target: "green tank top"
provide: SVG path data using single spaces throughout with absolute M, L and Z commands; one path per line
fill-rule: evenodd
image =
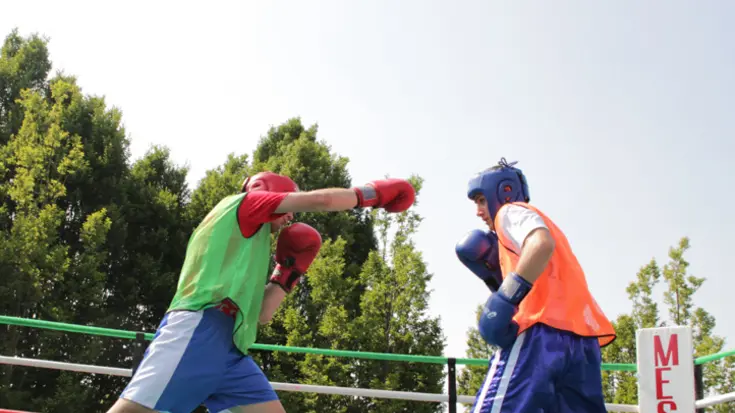
M 266 283 L 269 264 L 271 243 L 270 234 L 271 223 L 264 223 L 256 234 L 249 238 L 243 237 L 238 224 L 237 209 L 246 194 L 237 194 L 225 198 L 212 209 L 191 235 L 187 248 L 186 257 L 180 274 L 176 293 L 167 311 L 180 310 L 197 311 L 212 307 L 228 298 L 238 306 L 239 310 L 237 314 L 233 334 L 233 340 L 238 349 L 245 354 L 256 339 L 259 317 Z

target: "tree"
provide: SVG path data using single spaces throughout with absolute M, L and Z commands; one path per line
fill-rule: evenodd
M 170 163 L 166 149 L 155 148 L 131 167 L 128 163 L 128 142 L 121 124 L 121 114 L 116 108 L 107 108 L 103 98 L 83 95 L 74 78 L 60 74 L 46 81 L 49 63 L 46 41 L 35 35 L 23 40 L 15 31 L 5 40 L 0 61 L 0 113 L 0 242 L 0 267 L 5 281 L 0 289 L 1 314 L 146 331 L 154 330 L 171 296 L 191 225 L 183 216 L 188 193 L 185 183 L 186 170 Z M 122 378 L 5 366 L 0 371 L 0 406 L 45 412 L 68 411 L 71 405 L 79 411 L 95 411 L 116 398 L 125 382 Z M 131 358 L 128 341 L 3 326 L 2 354 L 116 366 L 130 366 Z
M 361 264 L 376 244 L 371 216 L 363 211 L 354 210 L 341 212 L 298 214 L 297 218 L 320 231 L 324 244 L 305 281 L 290 294 L 269 324 L 261 327 L 258 337 L 259 343 L 330 347 L 333 343 L 332 339 L 312 332 L 319 332 L 319 323 L 326 310 L 323 297 L 320 293 L 312 294 L 312 285 L 308 280 L 338 277 L 341 281 L 330 286 L 344 288 L 339 291 L 331 291 L 329 296 L 339 300 L 334 302 L 334 307 L 342 306 L 351 320 L 359 314 L 360 287 L 353 283 L 359 276 Z M 306 129 L 297 117 L 275 127 L 270 128 L 251 156 L 230 154 L 224 166 L 208 172 L 193 192 L 189 211 L 192 221 L 198 222 L 222 196 L 238 191 L 244 178 L 258 172 L 268 170 L 290 176 L 302 190 L 325 187 L 349 187 L 351 183 L 347 169 L 347 159 L 331 153 L 328 144 L 316 140 L 317 126 Z M 253 356 L 272 381 L 303 382 L 305 376 L 298 365 L 307 359 L 305 355 L 289 353 L 253 351 Z M 281 393 L 285 405 L 304 407 L 304 393 Z M 276 236 L 271 238 L 275 247 Z M 248 159 L 252 159 L 252 165 L 248 165 Z
M 131 164 L 120 110 L 107 107 L 103 98 L 84 95 L 73 76 L 58 74 L 50 80 L 47 40 L 34 35 L 23 39 L 14 30 L 5 40 L 0 61 L 0 237 L 0 265 L 5 281 L 0 290 L 2 314 L 141 331 L 154 331 L 172 298 L 190 232 L 223 196 L 236 192 L 245 176 L 266 169 L 290 175 L 302 189 L 351 186 L 346 158 L 333 154 L 327 144 L 316 140 L 317 127 L 304 128 L 297 117 L 269 130 L 251 156 L 231 154 L 220 168 L 209 171 L 192 193 L 186 185 L 187 168 L 174 165 L 166 148 L 152 147 L 144 157 Z M 358 209 L 336 213 L 301 214 L 298 218 L 321 231 L 325 243 L 309 274 L 259 336 L 259 342 L 294 345 L 431 354 L 440 354 L 444 345 L 438 320 L 426 316 L 426 283 L 431 277 L 411 239 L 421 219 L 412 211 L 394 218 Z M 98 410 L 112 403 L 127 382 L 124 378 L 4 366 L 0 371 L 0 406 L 51 412 Z M 253 352 L 272 380 L 353 385 L 375 384 L 375 371 L 392 389 L 438 391 L 444 381 L 440 365 L 388 366 L 381 363 L 266 352 Z M 131 366 L 130 341 L 3 326 L 2 354 L 116 366 Z M 283 394 L 284 403 L 305 411 L 357 411 L 370 402 L 380 411 L 426 410 L 425 403 L 387 403 L 294 393 Z M 395 226 L 394 240 L 379 250 L 373 224 L 377 218 L 383 235 Z M 390 303 L 389 311 L 375 307 L 376 303 Z M 414 182 L 420 190 L 421 180 L 415 176 Z
M 664 295 L 664 301 L 668 306 L 669 322 L 674 325 L 690 325 L 693 330 L 694 356 L 699 357 L 723 351 L 724 339 L 713 333 L 716 323 L 715 318 L 702 307 L 694 306 L 694 295 L 707 279 L 688 274 L 689 263 L 685 260 L 684 255 L 691 246 L 688 237 L 682 237 L 677 246 L 669 249 L 669 261 L 664 268 L 663 277 L 668 285 Z M 732 377 L 734 373 L 732 359 L 703 365 L 703 378 L 705 394 L 720 394 L 735 391 L 732 381 Z M 735 408 L 735 403 L 731 402 L 711 407 L 714 412 L 729 412 Z
M 299 286 L 287 298 L 271 322 L 259 331 L 258 342 L 296 346 L 402 353 L 441 354 L 443 346 L 438 321 L 426 316 L 426 284 L 430 277 L 411 239 L 421 218 L 413 211 L 394 216 L 361 210 L 334 213 L 298 213 L 298 220 L 313 226 L 321 232 L 324 242 L 319 254 Z M 247 165 L 247 157 L 231 154 L 224 166 L 209 172 L 192 195 L 192 217 L 202 217 L 210 207 L 211 198 L 239 189 L 245 172 L 252 174 L 266 170 L 289 175 L 302 190 L 330 187 L 348 187 L 352 186 L 347 169 L 347 159 L 332 153 L 327 143 L 316 141 L 317 126 L 305 128 L 297 117 L 269 130 L 252 155 L 252 165 Z M 442 366 L 417 365 L 408 367 L 393 362 L 390 366 L 380 362 L 278 352 L 256 352 L 252 354 L 272 381 L 354 387 L 363 386 L 409 390 L 417 387 L 440 391 L 443 381 Z M 279 395 L 292 412 L 360 412 L 368 405 L 373 409 L 392 411 L 427 409 L 426 403 L 381 402 L 336 396 L 284 392 Z M 393 303 L 393 312 L 377 311 L 376 303 Z M 388 245 L 388 234 L 395 228 L 393 241 Z M 389 290 L 397 284 L 406 283 L 403 289 Z M 380 234 L 382 249 L 377 246 L 376 231 Z M 377 372 L 383 373 L 381 383 L 375 382 Z M 420 190 L 421 180 L 416 177 L 414 182 Z
M 12 133 L 16 133 L 20 128 L 22 122 L 24 110 L 19 100 L 22 90 L 30 90 L 46 94 L 46 79 L 51 68 L 51 64 L 45 40 L 37 35 L 32 35 L 25 39 L 20 36 L 17 29 L 13 29 L 5 40 L 0 53 L 0 145 L 6 144 Z
M 661 277 L 661 272 L 654 258 L 648 264 L 640 268 L 635 281 L 630 282 L 626 290 L 632 305 L 631 314 L 622 314 L 612 323 L 617 335 L 616 341 L 602 349 L 602 357 L 605 362 L 613 363 L 636 364 L 636 329 L 655 327 L 659 324 L 658 306 L 653 297 L 653 290 Z M 630 404 L 637 404 L 638 398 L 637 380 L 634 372 L 614 371 L 603 371 L 603 390 L 606 400 L 611 403 Z
M 669 248 L 668 261 L 661 272 L 654 258 L 640 270 L 635 281 L 630 283 L 627 290 L 633 305 L 630 315 L 624 314 L 618 317 L 615 324 L 618 337 L 614 343 L 603 350 L 603 360 L 612 363 L 636 363 L 635 333 L 638 329 L 674 325 L 687 325 L 693 328 L 694 356 L 697 357 L 716 353 L 723 349 L 724 339 L 714 334 L 715 320 L 704 308 L 696 306 L 694 296 L 706 279 L 687 274 L 689 264 L 683 256 L 690 247 L 688 237 L 682 237 L 676 247 Z M 637 382 L 634 374 L 626 372 L 603 372 L 606 397 L 616 403 L 637 404 Z M 733 360 L 730 358 L 703 365 L 703 376 L 705 394 L 727 393 L 733 391 Z M 663 295 L 663 303 L 667 305 L 668 317 L 662 318 L 653 295 L 653 290 L 662 277 L 666 284 L 666 289 Z M 732 402 L 709 408 L 716 412 L 732 411 L 733 406 Z
M 350 324 L 354 332 L 356 348 L 362 351 L 429 355 L 441 356 L 444 346 L 444 340 L 438 318 L 432 318 L 427 313 L 429 293 L 426 288 L 432 276 L 427 271 L 420 252 L 416 250 L 412 237 L 421 221 L 420 216 L 412 210 L 398 214 L 389 214 L 382 210 L 376 213 L 381 250 L 371 252 L 363 267 L 360 282 L 365 285 L 365 291 L 361 298 L 362 314 Z M 442 391 L 444 380 L 443 365 L 363 361 L 356 365 L 355 374 L 358 387 L 436 393 Z M 361 407 L 351 411 L 396 412 L 436 412 L 441 410 L 441 404 L 380 399 L 364 400 Z M 412 182 L 419 195 L 422 182 L 421 178 L 413 177 Z M 395 226 L 392 242 L 388 241 L 390 229 Z
M 0 263 L 6 284 L 0 292 L 2 299 L 2 312 L 28 318 L 58 319 L 83 318 L 86 314 L 97 311 L 102 303 L 105 275 L 102 265 L 105 257 L 104 242 L 112 223 L 105 208 L 94 209 L 77 219 L 77 235 L 74 246 L 67 244 L 59 235 L 68 229 L 67 222 L 71 211 L 62 207 L 67 188 L 64 183 L 88 169 L 89 165 L 84 155 L 81 137 L 65 131 L 64 124 L 81 99 L 77 87 L 63 79 L 50 82 L 50 96 L 46 100 L 40 92 L 27 89 L 21 90 L 19 102 L 23 112 L 23 120 L 18 131 L 11 134 L 6 144 L 0 150 L 1 174 L 7 177 L 0 185 L 3 203 L 0 207 L 4 230 L 0 232 L 0 242 L 3 246 L 0 256 Z M 56 335 L 42 335 L 38 331 L 21 337 L 18 329 L 8 329 L 8 338 L 3 340 L 3 353 L 31 357 L 64 355 L 67 351 L 74 351 L 74 340 L 61 339 Z M 2 375 L 3 388 L 8 389 L 11 383 L 33 382 L 37 373 L 5 366 Z M 30 387 L 8 393 L 0 392 L 0 403 L 15 404 L 38 398 L 44 391 L 30 393 Z

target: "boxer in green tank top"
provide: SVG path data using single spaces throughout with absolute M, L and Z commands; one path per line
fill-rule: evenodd
M 128 385 L 108 413 L 128 413 L 151 412 L 189 413 L 203 404 L 212 412 L 281 413 L 285 411 L 266 377 L 248 354 L 249 347 L 256 341 L 258 325 L 268 323 L 282 301 L 298 283 L 316 257 L 321 246 L 321 237 L 315 229 L 303 223 L 289 224 L 295 212 L 340 211 L 364 207 L 378 207 L 390 212 L 404 212 L 414 203 L 415 191 L 408 181 L 401 179 L 376 180 L 358 188 L 331 188 L 302 192 L 290 178 L 270 172 L 263 172 L 245 179 L 240 193 L 225 197 L 206 216 L 191 235 L 175 294 L 150 346 Z M 277 265 L 269 278 L 267 272 L 271 256 L 271 234 L 277 232 L 278 236 L 274 260 Z

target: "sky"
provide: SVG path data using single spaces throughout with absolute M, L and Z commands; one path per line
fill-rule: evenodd
M 24 36 L 34 32 L 47 36 L 54 69 L 76 76 L 84 93 L 105 96 L 107 103 L 121 109 L 133 156 L 139 159 L 152 144 L 168 146 L 176 163 L 190 165 L 189 183 L 194 188 L 206 171 L 222 164 L 228 153 L 251 153 L 268 129 L 298 115 L 306 125 L 319 124 L 319 135 L 337 154 L 348 157 L 354 185 L 381 178 L 419 175 L 425 179 L 416 210 L 425 218 L 415 240 L 432 274 L 430 312 L 440 317 L 447 340 L 445 356 L 464 357 L 467 330 L 475 324 L 474 309 L 487 299 L 487 290 L 457 259 L 453 247 L 466 232 L 483 226 L 465 192 L 468 178 L 504 158 L 518 161 L 529 182 L 532 201 L 564 231 L 587 274 L 590 289 L 610 319 L 630 310 L 625 287 L 652 257 L 665 264 L 669 248 L 686 235 L 692 244 L 687 256 L 692 274 L 708 279 L 695 297 L 719 321 L 715 333 L 728 338 L 728 347 L 735 347 L 735 326 L 729 319 L 735 282 L 727 251 L 732 245 L 735 220 L 723 211 L 735 199 L 732 190 L 735 118 L 730 111 L 735 103 L 735 26 L 728 27 L 735 13 L 735 3 L 725 1 L 689 2 L 670 0 L 597 2 L 556 0 L 551 2 L 430 1 L 426 0 L 318 1 L 47 1 L 27 0 L 6 3 L 0 13 L 0 32 L 5 36 L 16 26 Z

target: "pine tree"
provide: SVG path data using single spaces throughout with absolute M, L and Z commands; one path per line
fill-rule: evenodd
M 632 304 L 631 315 L 625 314 L 618 317 L 615 324 L 618 337 L 615 342 L 603 350 L 603 360 L 612 363 L 636 363 L 636 349 L 635 336 L 638 329 L 671 325 L 687 325 L 693 328 L 694 355 L 697 357 L 716 353 L 723 350 L 724 339 L 714 334 L 715 320 L 704 308 L 695 305 L 695 293 L 706 280 L 688 274 L 689 263 L 685 260 L 684 255 L 690 246 L 688 238 L 683 237 L 676 247 L 669 248 L 668 261 L 662 271 L 653 259 L 639 271 L 636 281 L 630 283 L 627 289 Z M 603 372 L 604 387 L 606 399 L 616 403 L 637 404 L 637 382 L 633 373 L 623 372 Z M 721 394 L 733 391 L 733 362 L 730 358 L 703 365 L 703 377 L 705 394 Z M 666 284 L 662 302 L 667 306 L 668 317 L 661 317 L 657 303 L 653 295 L 653 289 L 662 278 Z M 733 410 L 732 402 L 710 408 L 714 412 L 727 412 Z
M 358 348 L 363 351 L 441 356 L 445 344 L 438 318 L 430 317 L 427 312 L 429 295 L 427 285 L 433 276 L 427 272 L 421 253 L 416 250 L 412 237 L 418 228 L 422 218 L 411 208 L 407 213 L 389 214 L 383 210 L 375 211 L 381 249 L 372 252 L 363 266 L 360 281 L 365 290 L 361 298 L 361 314 L 351 325 Z M 358 387 L 379 389 L 438 393 L 442 393 L 445 374 L 442 365 L 418 363 L 402 363 L 378 361 L 361 361 L 354 370 Z M 410 412 L 439 412 L 442 408 L 441 404 L 433 403 L 380 399 L 359 401 L 351 411 L 372 411 L 377 413 Z M 414 176 L 411 180 L 419 196 L 422 180 Z M 389 237 L 392 228 L 396 228 L 389 242 Z
M 694 296 L 706 279 L 702 277 L 697 277 L 688 273 L 689 264 L 683 256 L 690 247 L 690 243 L 688 237 L 682 237 L 677 246 L 669 249 L 669 261 L 664 268 L 663 277 L 667 284 L 667 289 L 664 293 L 664 303 L 668 305 L 669 320 L 666 324 L 691 326 L 693 330 L 694 356 L 699 357 L 723 351 L 724 339 L 714 334 L 716 323 L 715 318 L 704 309 L 695 305 Z M 731 360 L 722 360 L 712 363 L 708 363 L 703 366 L 703 378 L 705 394 L 720 394 L 734 391 L 731 378 L 734 372 Z M 730 402 L 724 404 L 713 406 L 712 410 L 718 412 L 731 412 L 735 407 L 735 403 Z
M 661 271 L 655 259 L 651 259 L 648 264 L 640 268 L 636 276 L 636 280 L 629 283 L 626 290 L 632 305 L 631 314 L 621 314 L 613 323 L 617 336 L 616 340 L 602 350 L 603 361 L 610 363 L 636 364 L 636 331 L 641 328 L 655 327 L 659 324 L 658 307 L 653 297 L 653 290 L 661 278 Z M 607 401 L 612 403 L 629 404 L 638 404 L 638 397 L 637 380 L 634 373 L 621 371 L 603 371 L 603 390 Z

